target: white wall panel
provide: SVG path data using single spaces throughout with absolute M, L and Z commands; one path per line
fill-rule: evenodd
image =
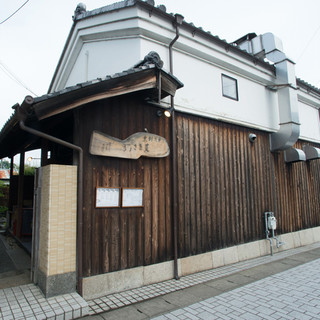
M 318 109 L 303 103 L 299 101 L 299 114 L 301 126 L 300 127 L 300 138 L 313 141 L 320 142 L 320 128 L 319 111 Z
M 279 130 L 279 115 L 278 92 L 266 88 L 275 83 L 276 78 L 272 71 L 262 67 L 247 59 L 235 54 L 208 38 L 181 27 L 179 40 L 173 45 L 173 73 L 185 86 L 177 91 L 175 99 L 175 105 L 178 110 L 207 117 L 273 132 Z M 81 21 L 77 27 L 77 31 L 73 36 L 57 77 L 56 81 L 58 89 L 120 72 L 130 68 L 151 51 L 157 51 L 164 62 L 164 69 L 169 72 L 169 44 L 175 36 L 175 29 L 170 21 L 164 20 L 159 16 L 150 16 L 149 12 L 132 8 L 97 16 L 91 19 Z M 314 141 L 320 141 L 319 110 L 319 99 L 304 92 L 298 91 L 301 128 L 301 138 Z M 223 96 L 221 78 L 222 73 L 237 80 L 238 84 L 238 102 Z M 164 100 L 169 104 L 169 99 Z
M 126 39 L 116 39 L 84 43 L 74 66 L 69 76 L 66 86 L 71 86 L 81 82 L 83 82 L 101 77 L 102 78 L 108 75 L 110 75 L 129 69 L 140 60 L 139 40 L 136 38 L 128 38 Z M 88 68 L 87 65 L 87 59 L 88 61 Z

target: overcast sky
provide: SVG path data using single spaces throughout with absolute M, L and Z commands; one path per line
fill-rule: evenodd
M 30 0 L 13 16 L 5 22 L 1 23 L 27 0 L 0 0 L 0 86 L 1 90 L 0 99 L 0 130 L 12 113 L 11 107 L 16 103 L 21 103 L 26 95 L 38 96 L 46 94 L 55 69 L 72 24 L 72 17 L 77 4 L 82 1 L 74 0 L 57 0 L 53 1 L 35 0 Z M 296 63 L 296 76 L 320 88 L 320 0 L 271 0 L 267 1 L 245 0 L 199 0 L 195 1 L 187 0 L 157 0 L 156 5 L 164 4 L 169 12 L 182 14 L 187 22 L 192 22 L 197 26 L 221 38 L 231 42 L 250 32 L 261 34 L 268 32 L 272 32 L 282 40 L 285 54 Z M 88 11 L 116 2 L 111 0 L 84 0 Z M 20 84 L 9 73 L 19 80 Z M 33 92 L 28 91 L 25 87 Z

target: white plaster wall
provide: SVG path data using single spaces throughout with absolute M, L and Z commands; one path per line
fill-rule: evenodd
M 184 87 L 178 90 L 176 94 L 175 104 L 179 110 L 236 123 L 269 131 L 277 131 L 279 122 L 277 100 L 277 94 L 267 89 L 266 86 L 242 75 L 217 66 L 213 63 L 196 57 L 182 50 L 173 50 L 174 75 L 184 83 Z M 131 67 L 151 51 L 157 51 L 164 62 L 164 69 L 169 71 L 168 47 L 162 44 L 143 37 L 133 36 L 119 39 L 92 40 L 83 44 L 79 54 L 66 82 L 67 87 L 83 82 L 126 70 Z M 222 73 L 237 79 L 239 100 L 237 101 L 222 96 L 221 77 Z
M 272 132 L 279 130 L 279 116 L 277 92 L 267 89 L 267 85 L 272 85 L 276 80 L 271 71 L 254 64 L 254 62 L 236 55 L 197 33 L 193 34 L 188 30 L 181 27 L 179 40 L 174 44 L 173 57 L 174 75 L 184 83 L 184 88 L 179 89 L 176 94 L 175 101 L 176 108 L 182 111 Z M 56 90 L 79 83 L 117 73 L 130 68 L 151 51 L 157 51 L 164 62 L 164 69 L 169 71 L 169 57 L 168 46 L 176 34 L 171 22 L 136 8 L 127 8 L 91 18 L 78 23 L 70 42 L 53 87 Z M 320 141 L 319 118 L 314 117 L 317 110 L 303 104 L 300 106 L 301 128 L 301 137 L 307 140 Z M 222 96 L 221 73 L 235 78 L 238 82 L 239 102 Z M 310 97 L 304 91 L 302 100 L 307 102 Z M 320 104 L 319 99 L 312 97 L 312 103 Z
M 320 142 L 320 128 L 319 109 L 315 108 L 300 101 L 298 102 L 299 110 L 299 116 L 301 125 L 300 128 L 300 138 L 302 139 L 314 141 L 316 142 Z
M 83 44 L 77 59 L 69 75 L 66 83 L 66 87 L 90 80 L 101 78 L 129 69 L 140 60 L 140 49 L 139 40 L 135 38 L 126 38 L 122 39 L 115 39 L 92 41 L 83 43 Z
M 125 10 L 117 10 L 77 22 L 75 28 L 70 35 L 64 53 L 62 55 L 51 86 L 50 92 L 58 91 L 81 82 L 80 77 L 78 81 L 77 75 L 84 77 L 83 73 L 84 68 L 83 64 L 85 51 L 92 48 L 92 50 L 96 48 L 97 44 L 101 41 L 107 40 L 109 41 L 113 40 L 130 38 L 138 27 L 137 12 L 137 8 L 128 8 Z M 128 50 L 128 46 L 125 51 L 127 60 L 135 51 Z M 102 67 L 99 73 L 99 78 L 109 74 L 109 72 L 105 73 Z M 100 59 L 95 59 L 98 68 L 100 64 Z M 102 55 L 105 51 L 101 52 L 97 51 L 96 54 Z M 87 42 L 91 45 L 86 46 L 84 51 L 84 46 Z M 117 49 L 113 54 L 117 55 L 119 50 Z M 120 72 L 124 69 L 120 68 Z
M 267 89 L 265 85 L 226 68 L 219 67 L 210 61 L 198 58 L 185 51 L 175 49 L 173 53 L 174 69 L 174 74 L 185 86 L 177 91 L 175 102 L 179 110 L 236 123 L 269 131 L 277 131 L 279 122 L 277 100 L 277 94 Z M 83 44 L 77 59 L 68 77 L 66 86 L 71 86 L 79 83 L 120 72 L 131 67 L 151 51 L 157 51 L 164 62 L 164 69 L 169 71 L 168 48 L 163 44 L 152 41 L 144 37 L 140 38 L 137 36 L 123 39 L 108 39 L 88 42 Z M 221 77 L 222 73 L 237 79 L 239 100 L 237 101 L 222 96 Z
M 186 112 L 198 114 L 216 119 L 220 119 L 268 131 L 276 131 L 279 126 L 279 120 L 277 98 L 276 92 L 268 90 L 265 85 L 226 68 L 217 66 L 213 62 L 196 57 L 185 51 L 174 49 L 173 54 L 173 73 L 179 80 L 183 82 L 184 86 L 176 92 L 175 103 L 177 109 Z M 142 56 L 153 50 L 158 52 L 164 62 L 164 69 L 169 70 L 168 48 L 163 45 L 155 43 L 145 38 L 141 40 L 141 50 Z M 238 86 L 239 102 L 222 96 L 222 90 L 221 77 L 222 73 L 238 80 Z
M 209 117 L 225 120 L 248 126 L 270 131 L 277 130 L 279 121 L 278 116 L 276 94 L 265 88 L 265 86 L 242 76 L 234 72 L 226 70 L 200 60 L 196 60 L 181 53 L 175 53 L 175 75 L 184 82 L 184 88 L 180 89 L 177 93 L 175 101 L 181 110 L 188 111 L 192 110 Z M 238 101 L 227 98 L 222 95 L 222 84 L 221 79 L 222 73 L 237 80 L 238 88 Z

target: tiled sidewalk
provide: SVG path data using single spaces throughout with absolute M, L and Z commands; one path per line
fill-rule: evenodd
M 81 296 L 76 293 L 68 294 L 47 299 L 43 295 L 38 287 L 32 284 L 24 285 L 23 286 L 0 290 L 0 320 L 20 320 L 24 319 L 31 320 L 53 319 L 57 320 L 68 319 L 72 319 L 85 316 L 89 314 L 93 315 L 116 309 L 161 296 L 200 284 L 212 280 L 231 275 L 244 270 L 272 262 L 320 247 L 320 242 L 307 246 L 281 252 L 273 256 L 266 256 L 246 261 L 241 262 L 231 265 L 202 272 L 183 277 L 179 281 L 175 280 L 170 280 L 115 294 L 113 294 L 89 301 L 85 301 Z
M 105 296 L 94 300 L 88 301 L 89 307 L 89 314 L 92 315 L 97 314 L 116 309 L 135 303 L 160 296 L 196 285 L 202 283 L 219 278 L 267 263 L 272 262 L 303 252 L 320 247 L 320 243 L 316 243 L 314 244 L 285 251 L 284 251 L 272 256 L 265 256 L 258 258 L 241 262 L 235 264 L 222 267 L 182 277 L 179 281 L 173 279 L 159 283 L 141 287 L 139 288 Z
M 294 320 L 295 319 L 303 320 L 320 319 L 320 258 L 313 261 L 263 279 L 247 285 L 205 300 L 192 304 L 187 307 L 176 310 L 154 318 L 154 320 L 183 319 L 205 319 L 230 320 L 234 319 L 257 320 L 265 319 L 269 320 L 282 319 Z
M 76 293 L 68 294 L 63 295 L 46 299 L 38 287 L 32 284 L 0 290 L 0 320 L 35 320 L 46 319 L 65 320 L 77 318 L 88 314 L 88 306 L 86 301 Z

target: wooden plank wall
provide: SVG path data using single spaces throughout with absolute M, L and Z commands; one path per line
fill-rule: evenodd
M 147 128 L 150 133 L 159 134 L 171 142 L 170 125 L 171 120 L 156 115 L 157 109 L 140 103 L 139 98 L 128 96 L 93 103 L 89 106 L 78 111 L 76 126 L 85 154 L 84 168 L 85 174 L 84 196 L 83 255 L 84 277 L 144 265 L 148 265 L 173 259 L 173 223 L 172 210 L 173 202 L 177 201 L 178 233 L 178 244 L 179 258 L 265 238 L 264 212 L 273 211 L 278 221 L 278 233 L 284 233 L 320 225 L 320 206 L 319 202 L 320 182 L 320 160 L 303 163 L 285 164 L 283 153 L 270 153 L 268 133 L 185 114 L 176 113 L 176 156 L 177 199 L 172 199 L 172 181 L 171 156 L 163 159 L 140 158 L 139 160 L 130 160 L 92 156 L 88 154 L 90 135 L 93 130 L 97 130 L 117 138 L 124 139 L 133 133 L 140 132 Z M 144 208 L 128 208 L 96 209 L 94 201 L 96 186 L 105 187 L 144 187 Z M 249 133 L 255 133 L 258 137 L 254 143 L 249 143 Z M 298 142 L 297 147 L 302 148 L 302 142 Z
M 277 214 L 279 229 L 279 233 L 285 233 L 313 227 L 320 225 L 320 201 L 319 197 L 320 193 L 320 159 L 304 162 L 300 162 L 289 164 L 285 164 L 283 160 L 283 153 L 275 154 L 274 155 L 276 186 L 277 188 Z M 294 147 L 301 149 L 306 142 L 298 141 Z M 313 145 L 319 148 L 319 145 Z
M 251 130 L 227 124 L 185 115 L 178 115 L 177 120 L 178 179 L 179 195 L 178 209 L 179 225 L 184 229 L 179 231 L 179 245 L 181 256 L 191 255 L 258 239 L 263 235 L 264 226 L 263 213 L 267 211 L 272 211 L 274 202 L 272 190 L 272 178 L 270 164 L 269 139 L 267 135 Z M 253 145 L 249 141 L 248 136 L 251 131 L 257 134 L 257 140 Z
M 138 132 L 143 132 L 145 128 L 151 133 L 158 134 L 171 141 L 170 120 L 164 117 L 159 118 L 156 113 L 157 109 L 148 105 L 141 105 L 140 100 L 132 96 L 125 98 L 109 99 L 104 101 L 93 103 L 88 107 L 81 110 L 78 116 L 79 141 L 84 141 L 82 146 L 85 151 L 84 168 L 84 189 L 83 262 L 84 277 L 138 266 L 151 264 L 172 259 L 172 217 L 170 197 L 171 189 L 171 169 L 170 157 L 159 159 L 143 158 L 132 160 L 94 156 L 88 154 L 90 136 L 93 130 L 97 130 L 109 135 L 123 140 L 132 134 Z M 97 187 L 115 187 L 144 188 L 144 208 L 95 208 L 95 189 Z
M 269 133 L 206 119 L 180 114 L 177 118 L 177 139 L 178 209 L 179 241 L 180 257 L 197 254 L 221 248 L 264 238 L 265 234 L 264 212 L 273 211 L 278 221 L 278 233 L 295 231 L 320 225 L 320 204 L 319 200 L 320 176 L 320 160 L 300 163 L 285 164 L 283 152 L 277 153 L 271 153 L 269 147 Z M 251 132 L 257 135 L 256 142 L 250 143 L 248 137 Z M 296 147 L 302 148 L 303 143 L 299 142 Z

